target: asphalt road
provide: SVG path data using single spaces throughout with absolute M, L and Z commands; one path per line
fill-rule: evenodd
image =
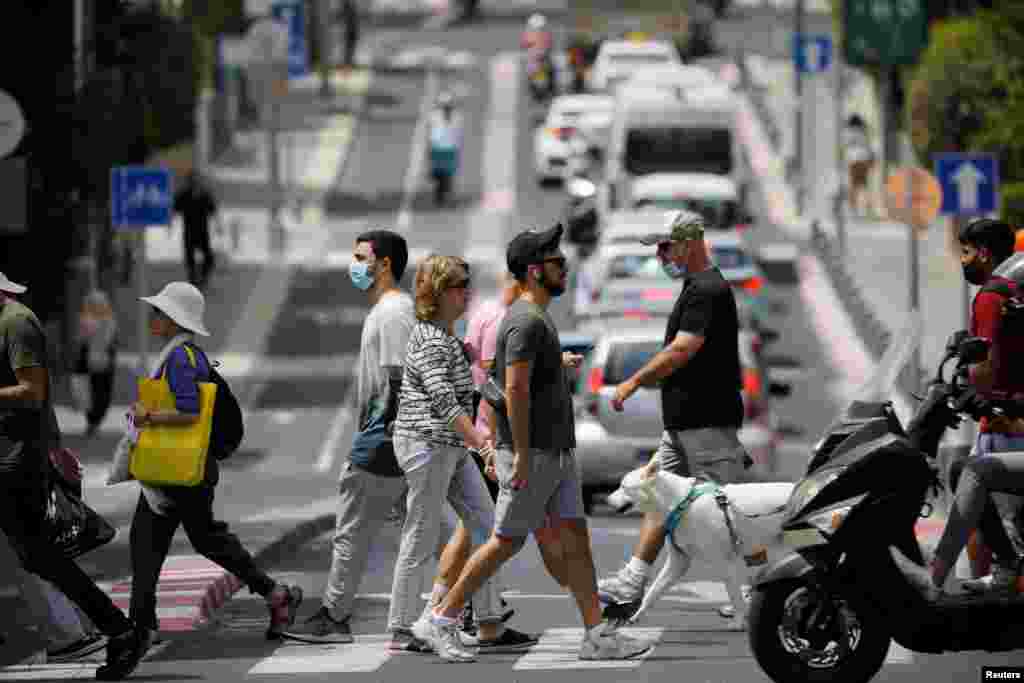
M 471 54 L 474 64 L 433 77 L 421 68 L 393 69 L 374 75 L 348 163 L 325 200 L 325 229 L 330 231 L 328 265 L 297 268 L 266 347 L 272 359 L 356 352 L 365 304 L 348 282 L 346 256 L 359 232 L 374 227 L 397 227 L 406 234 L 417 258 L 430 251 L 468 255 L 475 270 L 496 272 L 503 265 L 503 245 L 520 229 L 551 225 L 563 207 L 561 190 L 537 187 L 532 170 L 532 130 L 543 110 L 532 104 L 518 85 L 518 24 L 506 21 L 434 32 L 394 29 L 377 36 L 380 46 L 396 53 L 430 45 Z M 580 624 L 574 605 L 545 573 L 535 546 L 531 544 L 503 571 L 516 628 L 544 633 L 541 644 L 528 655 L 487 657 L 454 672 L 433 656 L 391 655 L 385 650 L 387 601 L 397 545 L 397 529 L 389 525 L 376 539 L 353 622 L 357 645 L 330 647 L 269 643 L 261 637 L 266 617 L 264 604 L 243 590 L 223 611 L 221 623 L 209 631 L 175 634 L 140 667 L 135 679 L 157 681 L 328 680 L 344 674 L 345 680 L 374 681 L 406 680 L 445 681 L 456 675 L 504 682 L 557 679 L 571 681 L 678 680 L 738 683 L 767 680 L 750 655 L 745 633 L 727 632 L 715 610 L 726 598 L 714 570 L 698 564 L 637 631 L 658 640 L 658 647 L 642 660 L 625 663 L 584 663 L 575 659 Z M 343 369 L 317 377 L 275 378 L 257 387 L 247 438 L 248 460 L 236 461 L 218 492 L 219 510 L 251 547 L 257 547 L 304 519 L 332 511 L 334 484 L 351 428 L 345 404 L 351 376 Z M 801 474 L 809 446 L 836 413 L 848 388 L 820 340 L 792 261 L 766 263 L 771 324 L 781 335 L 769 351 L 778 378 L 793 382 L 793 395 L 775 407 L 786 433 L 779 449 L 779 478 L 793 480 Z M 452 207 L 433 208 L 424 170 L 420 114 L 441 87 L 461 93 L 467 127 L 462 169 Z M 877 681 L 973 680 L 981 664 L 1011 663 L 1013 657 L 917 656 L 895 647 Z M 599 506 L 589 523 L 599 576 L 618 568 L 630 552 L 640 520 Z M 304 586 L 308 601 L 299 615 L 304 618 L 318 608 L 330 552 L 329 536 L 322 536 L 284 559 L 273 574 Z M 723 26 L 723 41 L 733 46 L 746 41 L 748 49 L 773 49 L 767 38 L 783 16 L 772 11 L 736 12 Z M 123 576 L 128 563 L 123 541 L 95 554 L 87 568 L 100 579 Z M 0 670 L 0 681 L 92 677 L 88 666 Z M 761 223 L 748 234 L 755 250 L 786 243 L 783 232 Z M 128 493 L 110 508 L 122 528 L 130 521 L 131 501 Z M 567 301 L 554 306 L 559 325 L 568 326 Z M 182 534 L 171 553 L 191 553 Z

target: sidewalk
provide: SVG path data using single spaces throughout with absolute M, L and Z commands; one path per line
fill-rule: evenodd
M 245 408 L 250 382 L 245 380 L 260 367 L 267 336 L 281 307 L 297 263 L 322 257 L 322 246 L 329 238 L 320 222 L 322 198 L 343 169 L 356 118 L 337 106 L 328 107 L 318 98 L 315 78 L 294 82 L 282 105 L 282 128 L 291 139 L 295 163 L 287 177 L 301 190 L 303 210 L 283 212 L 284 244 L 272 245 L 267 237 L 267 211 L 252 204 L 264 192 L 269 175 L 264 131 L 239 136 L 236 147 L 207 169 L 224 223 L 237 232 L 233 245 L 226 234 L 214 240 L 220 260 L 208 287 L 206 317 L 213 333 L 203 345 L 225 363 L 224 370 Z M 121 342 L 113 405 L 98 435 L 90 441 L 83 438 L 84 418 L 71 409 L 66 383 L 56 386 L 57 410 L 66 445 L 78 451 L 85 466 L 85 499 L 120 529 L 120 537 L 97 553 L 108 566 L 112 557 L 125 576 L 131 571 L 127 550 L 127 529 L 138 495 L 136 484 L 105 487 L 105 469 L 122 428 L 124 407 L 134 399 L 138 342 L 136 321 L 140 311 L 132 284 L 114 292 Z M 188 630 L 211 620 L 217 609 L 239 588 L 237 580 L 201 556 L 180 554 L 184 547 L 180 541 L 173 546 L 158 589 L 159 614 L 166 630 Z M 218 507 L 236 530 L 262 566 L 273 565 L 286 550 L 323 532 L 323 522 L 294 524 L 285 536 L 267 537 L 273 528 L 260 515 L 289 500 L 317 501 L 330 494 L 334 482 L 312 471 L 304 477 L 294 472 L 286 485 L 273 485 L 283 498 L 243 501 L 223 491 Z M 9 641 L 0 651 L 0 667 L 22 660 L 42 646 L 33 618 L 21 596 L 9 547 L 0 535 L 0 609 L 9 615 L 1 630 Z M 179 218 L 171 229 L 152 229 L 147 232 L 147 282 L 153 293 L 170 280 L 185 279 Z M 368 71 L 358 69 L 348 77 L 335 76 L 333 85 L 340 98 L 333 104 L 346 104 L 349 111 L 358 112 L 369 83 Z M 232 489 L 280 482 L 284 473 L 258 460 L 244 471 L 232 473 Z M 251 424 L 245 448 L 275 448 L 278 436 Z M 113 577 L 100 585 L 124 608 L 130 580 Z M 263 457 L 264 450 L 236 454 L 227 467 L 237 469 L 248 455 Z M 338 358 L 324 358 L 315 367 L 333 366 L 338 371 Z M 81 565 L 95 575 L 94 557 L 87 555 Z M 296 358 L 291 371 L 304 363 Z M 302 417 L 292 428 L 302 429 Z
M 846 267 L 866 301 L 889 331 L 894 332 L 899 329 L 909 310 L 909 279 L 910 245 L 905 225 L 886 220 L 873 220 L 848 216 L 846 222 L 847 246 Z M 949 334 L 963 327 L 962 296 L 962 277 L 958 261 L 948 248 L 948 221 L 940 217 L 918 241 L 920 260 L 920 298 L 925 331 L 922 349 L 923 367 L 934 369 Z M 782 135 L 781 156 L 787 155 L 792 148 L 792 113 L 794 108 L 793 69 L 791 61 L 754 58 L 756 62 L 750 70 L 765 82 L 766 103 L 775 115 Z M 877 106 L 870 82 L 864 74 L 856 74 L 852 80 L 844 106 L 844 116 L 858 111 L 867 119 L 876 151 L 881 151 L 881 142 L 878 138 Z M 790 216 L 791 225 L 799 226 L 797 235 L 802 239 L 810 237 L 806 227 L 812 219 L 820 219 L 826 232 L 832 239 L 836 239 L 836 228 L 831 214 L 815 215 L 809 213 L 802 217 Z M 810 169 L 811 177 L 826 178 L 833 172 L 831 168 Z M 881 182 L 877 169 L 872 180 L 872 190 L 879 196 Z

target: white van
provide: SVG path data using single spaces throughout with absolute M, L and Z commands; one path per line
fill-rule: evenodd
M 606 40 L 600 47 L 589 76 L 589 88 L 596 92 L 612 92 L 617 83 L 625 81 L 646 68 L 661 66 L 681 65 L 681 60 L 677 49 L 672 43 L 661 40 Z
M 727 176 L 737 184 L 743 202 L 748 179 L 744 159 L 736 131 L 737 105 L 732 92 L 726 87 L 715 86 L 679 92 L 637 85 L 619 88 L 606 158 L 605 175 L 601 205 L 605 211 L 632 206 L 629 195 L 636 177 L 656 173 L 706 173 Z

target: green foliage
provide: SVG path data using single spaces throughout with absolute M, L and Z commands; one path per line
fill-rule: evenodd
M 1024 181 L 1024 30 L 1024 9 L 1010 1 L 990 12 L 981 12 L 969 18 L 960 18 L 937 23 L 932 26 L 930 43 L 913 75 L 908 89 L 910 104 L 906 112 L 916 153 L 924 166 L 931 166 L 932 154 L 959 149 L 970 151 L 994 151 L 1000 154 L 1003 179 Z
M 1004 219 L 1012 225 L 1019 228 L 1024 227 L 1024 182 L 1018 182 L 1014 183 L 1005 183 L 1001 186 L 1002 198 L 1001 214 Z

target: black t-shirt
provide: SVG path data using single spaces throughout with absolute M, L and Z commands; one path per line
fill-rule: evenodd
M 665 339 L 667 347 L 680 331 L 704 337 L 705 341 L 700 349 L 686 364 L 667 377 L 662 384 L 662 409 L 665 428 L 675 430 L 715 427 L 739 427 L 743 421 L 742 386 L 738 347 L 739 323 L 735 298 L 730 286 L 716 267 L 687 276 L 668 322 Z

